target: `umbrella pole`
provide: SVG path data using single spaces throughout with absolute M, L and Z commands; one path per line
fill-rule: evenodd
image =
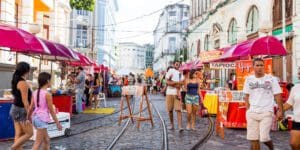
M 16 59 L 15 63 L 17 66 L 18 62 L 18 53 L 16 51 L 16 56 L 15 60 Z
M 41 63 L 42 59 L 42 56 L 40 56 L 39 65 L 39 73 L 41 73 L 41 65 L 42 61 Z

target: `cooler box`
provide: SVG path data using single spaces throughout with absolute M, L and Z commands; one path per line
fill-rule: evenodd
M 48 123 L 49 125 L 47 129 L 49 137 L 52 138 L 67 135 L 65 136 L 69 136 L 71 134 L 70 125 L 70 113 L 60 112 L 57 114 L 56 114 L 58 119 L 62 126 L 62 130 L 60 131 L 58 130 L 54 121 L 53 120 L 49 123 Z M 32 138 L 30 139 L 35 140 L 36 136 L 36 130 L 34 127 L 34 133 Z
M 14 134 L 15 134 L 14 130 L 14 126 L 13 121 L 9 114 L 10 109 L 13 102 L 13 100 L 1 99 L 0 100 L 0 141 L 2 140 L 6 140 L 14 138 Z

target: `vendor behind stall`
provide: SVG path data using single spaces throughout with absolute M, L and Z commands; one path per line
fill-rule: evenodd
M 84 71 L 82 67 L 77 67 L 79 68 L 77 70 L 78 74 L 75 80 L 75 85 L 76 101 L 76 113 L 81 113 L 82 111 L 82 103 L 84 91 L 85 83 L 85 75 Z

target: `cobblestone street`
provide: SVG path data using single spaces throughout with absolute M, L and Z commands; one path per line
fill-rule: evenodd
M 106 149 L 120 131 L 127 120 L 123 120 L 120 126 L 117 124 L 119 113 L 119 98 L 113 98 L 108 100 L 108 106 L 116 108 L 115 114 L 107 115 L 102 115 L 80 114 L 72 117 L 72 128 L 71 126 L 72 134 L 68 137 L 60 137 L 51 139 L 51 149 L 95 149 Z M 155 126 L 152 129 L 150 122 L 142 122 L 139 130 L 137 127 L 137 122 L 136 120 L 133 125 L 130 121 L 129 125 L 124 133 L 112 149 L 163 149 L 163 126 L 152 106 L 152 112 Z M 208 128 L 208 122 L 207 118 L 203 118 L 197 117 L 196 131 L 190 131 L 184 130 L 183 132 L 179 132 L 177 128 L 177 121 L 175 118 L 175 130 L 167 130 L 168 141 L 169 149 L 171 150 L 175 149 L 186 150 L 192 149 L 195 144 L 205 136 Z M 212 135 L 208 141 L 201 147 L 198 149 L 209 150 L 232 150 L 249 149 L 249 143 L 246 139 L 246 130 L 238 129 L 225 129 L 225 139 L 223 140 L 214 133 Z M 290 150 L 288 142 L 289 134 L 288 132 L 277 131 L 271 133 L 274 144 L 276 149 L 285 150 Z M 151 102 L 158 110 L 162 116 L 167 126 L 169 125 L 169 120 L 165 108 L 164 97 L 160 95 L 150 95 Z M 0 149 L 8 149 L 11 144 L 12 146 L 12 141 L 6 141 L 4 142 L 0 142 Z M 33 143 L 30 141 L 23 147 L 26 149 L 30 149 Z M 138 110 L 139 100 L 136 100 L 135 105 L 135 114 Z M 183 125 L 186 126 L 186 113 L 183 113 Z M 143 111 L 143 116 L 147 118 L 148 114 L 147 111 Z M 263 150 L 267 148 L 263 146 Z

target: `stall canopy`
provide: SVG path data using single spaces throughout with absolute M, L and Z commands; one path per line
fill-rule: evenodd
M 74 51 L 75 54 L 79 57 L 79 61 L 73 62 L 69 62 L 69 65 L 74 66 L 91 66 L 93 63 L 94 62 L 87 57 L 78 52 Z
M 267 55 L 271 56 L 280 55 L 280 56 L 287 55 L 287 51 L 286 50 L 283 46 L 281 42 L 275 37 L 271 36 L 265 36 L 267 37 L 262 37 L 257 39 L 246 41 L 235 45 L 229 48 L 224 50 L 224 52 L 220 58 L 218 59 L 223 60 L 230 60 L 230 58 L 238 58 L 250 56 L 263 55 Z
M 61 44 L 41 39 L 45 44 L 50 51 L 50 54 L 43 54 L 41 57 L 41 59 L 52 60 L 66 60 L 75 61 L 79 61 L 79 56 L 72 50 L 68 48 Z
M 32 34 L 28 32 L 18 28 L 12 26 L 1 24 L 0 25 L 0 47 L 4 47 L 8 48 L 12 51 L 23 53 L 28 53 L 45 54 L 50 54 L 50 52 L 43 42 L 38 38 Z

